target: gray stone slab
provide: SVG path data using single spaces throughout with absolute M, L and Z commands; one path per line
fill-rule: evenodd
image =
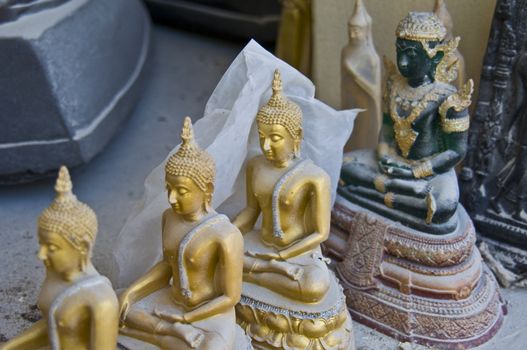
M 24 15 L 13 21 L 0 23 L 0 64 L 3 68 L 0 72 L 0 173 L 0 182 L 6 183 L 26 180 L 37 177 L 57 168 L 62 164 L 73 166 L 87 162 L 103 149 L 135 105 L 141 86 L 141 75 L 148 53 L 150 38 L 150 21 L 140 0 L 70 0 L 37 12 Z

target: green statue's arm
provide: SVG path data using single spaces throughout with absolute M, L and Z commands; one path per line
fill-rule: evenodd
M 331 183 L 327 174 L 322 174 L 324 175 L 314 181 L 312 185 L 314 194 L 312 197 L 313 202 L 312 216 L 314 227 L 314 232 L 285 249 L 280 251 L 279 255 L 281 259 L 286 260 L 318 247 L 322 243 L 327 240 L 329 236 L 331 215 L 331 199 L 330 195 L 331 191 Z
M 467 121 L 464 125 L 458 128 L 457 130 L 448 132 L 443 131 L 443 137 L 445 146 L 447 150 L 436 155 L 430 160 L 435 173 L 443 173 L 454 167 L 460 162 L 462 161 L 465 156 L 467 151 L 468 133 L 468 123 L 469 117 L 468 110 L 457 112 L 451 109 L 448 113 L 448 119 L 451 121 Z
M 258 158 L 254 158 L 249 161 L 247 165 L 246 176 L 246 189 L 247 205 L 236 217 L 233 221 L 233 224 L 244 234 L 252 230 L 260 214 L 261 210 L 259 206 L 256 198 L 254 192 L 252 184 L 255 164 Z
M 393 128 L 393 121 L 388 113 L 383 113 L 383 123 L 379 134 L 377 152 L 378 159 L 382 159 L 383 157 L 388 155 L 390 149 L 393 149 L 395 145 L 394 139 Z
M 188 323 L 195 322 L 225 312 L 232 308 L 239 302 L 241 295 L 241 287 L 242 283 L 244 244 L 242 235 L 235 227 L 230 232 L 224 235 L 220 240 L 218 244 L 219 254 L 219 266 L 218 270 L 219 276 L 219 283 L 221 295 L 197 308 L 183 315 L 183 320 Z
M 47 324 L 46 320 L 42 319 L 34 324 L 24 332 L 4 344 L 0 344 L 0 350 L 17 350 L 34 349 L 38 349 L 45 346 L 49 344 L 47 329 Z
M 440 126 L 442 130 L 442 137 L 445 150 L 439 153 L 427 160 L 413 167 L 412 170 L 414 177 L 419 178 L 426 177 L 435 174 L 441 174 L 455 167 L 464 157 L 467 151 L 468 132 L 469 128 L 470 120 L 468 109 L 471 103 L 471 97 L 473 90 L 473 82 L 470 78 L 465 85 L 460 90 L 449 96 L 440 104 L 438 111 L 440 119 Z
M 411 177 L 411 169 L 406 163 L 399 160 L 391 155 L 391 154 L 395 153 L 395 145 L 393 121 L 388 113 L 383 113 L 383 124 L 379 136 L 379 141 L 377 149 L 377 156 L 379 168 L 383 173 L 397 175 L 397 172 L 403 172 L 408 173 Z
M 91 305 L 91 327 L 90 350 L 113 350 L 116 348 L 119 323 L 119 317 L 118 310 L 119 306 L 116 298 L 112 290 L 112 295 L 109 295 L 101 301 L 99 297 L 94 296 L 93 301 L 94 299 L 93 305 Z

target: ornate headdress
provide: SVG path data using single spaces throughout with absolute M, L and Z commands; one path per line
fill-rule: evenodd
M 215 177 L 215 163 L 213 158 L 205 151 L 200 148 L 194 141 L 193 134 L 192 123 L 190 117 L 186 117 L 184 123 L 181 135 L 182 141 L 181 145 L 175 153 L 171 155 L 165 167 L 166 174 L 177 176 L 185 176 L 192 179 L 202 191 L 206 192 L 209 184 L 213 184 Z
M 285 128 L 294 138 L 298 136 L 298 130 L 301 130 L 302 126 L 302 112 L 299 106 L 285 97 L 282 93 L 282 83 L 280 73 L 277 68 L 274 73 L 274 77 L 272 85 L 272 96 L 265 106 L 261 107 L 257 114 L 257 122 L 262 124 L 269 125 L 279 124 Z
M 457 75 L 457 69 L 449 57 L 457 49 L 460 38 L 456 37 L 451 40 L 445 41 L 447 34 L 447 30 L 441 20 L 436 14 L 429 12 L 410 12 L 399 24 L 396 30 L 397 37 L 403 39 L 417 41 L 421 43 L 428 56 L 432 59 L 440 50 L 445 54 L 436 69 L 436 80 L 442 81 L 447 83 L 455 79 Z M 427 44 L 430 42 L 438 42 L 437 46 L 431 47 Z
M 460 39 L 457 37 L 454 39 L 447 42 L 443 42 L 447 34 L 447 30 L 439 18 L 434 13 L 428 12 L 410 12 L 399 24 L 396 30 L 397 37 L 403 39 L 417 41 L 421 42 L 429 57 L 434 57 L 438 51 L 443 51 L 446 55 L 453 51 L 457 48 Z M 431 41 L 439 42 L 439 44 L 432 48 L 427 43 Z
M 68 170 L 64 165 L 59 169 L 59 174 L 55 185 L 56 197 L 50 206 L 43 211 L 38 220 L 38 227 L 50 231 L 58 233 L 77 249 L 80 250 L 83 248 L 82 243 L 87 241 L 93 243 L 96 237 L 97 231 L 97 219 L 93 210 L 85 204 L 79 201 L 72 192 L 72 184 Z
M 443 41 L 447 33 L 443 24 L 437 16 L 430 12 L 410 12 L 407 16 L 401 20 L 396 30 L 396 34 L 398 38 L 418 41 L 422 40 L 429 41 Z

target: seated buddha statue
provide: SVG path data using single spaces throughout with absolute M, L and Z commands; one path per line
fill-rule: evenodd
M 52 204 L 43 211 L 38 221 L 38 233 L 39 245 L 38 258 L 43 261 L 46 268 L 46 276 L 41 289 L 37 304 L 44 317 L 27 330 L 0 346 L 1 350 L 34 349 L 48 348 L 52 350 L 87 350 L 92 349 L 115 350 L 117 345 L 118 325 L 118 300 L 108 279 L 100 275 L 91 263 L 91 255 L 97 231 L 97 219 L 95 213 L 85 204 L 80 202 L 72 192 L 72 185 L 67 167 L 61 167 L 55 187 L 57 195 Z
M 473 84 L 470 79 L 460 91 L 444 81 L 455 77 L 443 64 L 443 58 L 456 49 L 459 38 L 445 43 L 446 29 L 437 17 L 430 13 L 412 12 L 398 25 L 396 46 L 398 74 L 393 66 L 385 87 L 383 121 L 376 152 L 368 150 L 346 154 L 341 174 L 342 185 L 339 191 L 341 195 L 354 202 L 382 215 L 416 229 L 435 234 L 449 233 L 457 224 L 455 216 L 459 200 L 459 195 L 455 167 L 465 156 L 469 123 L 468 107 L 471 102 Z
M 165 171 L 165 182 L 170 207 L 162 215 L 162 233 L 163 257 L 160 261 L 122 293 L 120 297 L 120 309 L 121 333 L 164 349 L 196 349 L 225 350 L 250 348 L 247 338 L 236 324 L 234 307 L 240 298 L 242 278 L 243 240 L 241 233 L 226 217 L 215 212 L 210 205 L 214 188 L 215 168 L 214 159 L 194 142 L 191 121 L 187 116 L 184 122 L 181 147 L 167 160 Z
M 272 96 L 266 105 L 260 108 L 256 118 L 262 155 L 256 156 L 248 161 L 246 169 L 246 206 L 236 217 L 233 222 L 244 234 L 245 248 L 242 299 L 237 308 L 239 322 L 253 340 L 255 348 L 270 349 L 354 349 L 349 315 L 345 307 L 343 293 L 333 274 L 329 270 L 319 245 L 329 237 L 331 206 L 330 178 L 324 171 L 310 160 L 300 157 L 302 134 L 302 112 L 299 106 L 283 96 L 280 73 L 276 70 L 272 86 Z M 261 215 L 261 227 L 254 226 Z
M 336 203 L 333 209 L 332 234 L 325 247 L 337 257 L 336 270 L 345 289 L 348 306 L 354 319 L 400 340 L 441 348 L 467 348 L 476 346 L 489 339 L 500 326 L 503 315 L 503 305 L 495 280 L 483 263 L 476 243 L 476 234 L 473 223 L 459 201 L 459 191 L 455 167 L 465 156 L 469 121 L 468 111 L 473 86 L 470 79 L 460 91 L 446 82 L 456 77 L 449 62 L 445 65 L 444 57 L 451 54 L 459 39 L 445 40 L 446 30 L 437 16 L 432 13 L 411 12 L 398 24 L 396 44 L 398 73 L 393 68 L 386 85 L 384 100 L 384 120 L 376 150 L 359 150 L 345 154 Z

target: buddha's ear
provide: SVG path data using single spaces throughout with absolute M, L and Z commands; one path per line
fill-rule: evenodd
M 91 242 L 88 236 L 86 234 L 81 241 L 79 250 L 82 255 L 89 255 L 91 244 Z
M 432 59 L 433 62 L 436 67 L 439 63 L 440 63 L 444 56 L 444 51 L 438 51 L 434 57 Z
M 80 261 L 80 265 L 79 267 L 80 271 L 84 272 L 86 269 L 88 264 L 88 260 L 90 259 L 89 253 L 90 253 L 91 242 L 86 237 L 81 241 L 79 251 L 81 255 Z
M 208 185 L 207 183 L 207 189 L 205 193 L 205 201 L 204 205 L 205 207 L 205 211 L 208 212 L 211 210 L 212 206 L 212 198 L 214 191 L 214 185 L 213 183 L 209 183 Z
M 301 141 L 303 138 L 303 129 L 301 128 L 299 128 L 297 132 L 297 138 Z
M 299 157 L 300 155 L 300 150 L 301 144 L 303 137 L 303 130 L 304 129 L 300 128 L 297 130 L 297 134 L 295 138 L 294 139 L 294 151 L 295 157 Z

